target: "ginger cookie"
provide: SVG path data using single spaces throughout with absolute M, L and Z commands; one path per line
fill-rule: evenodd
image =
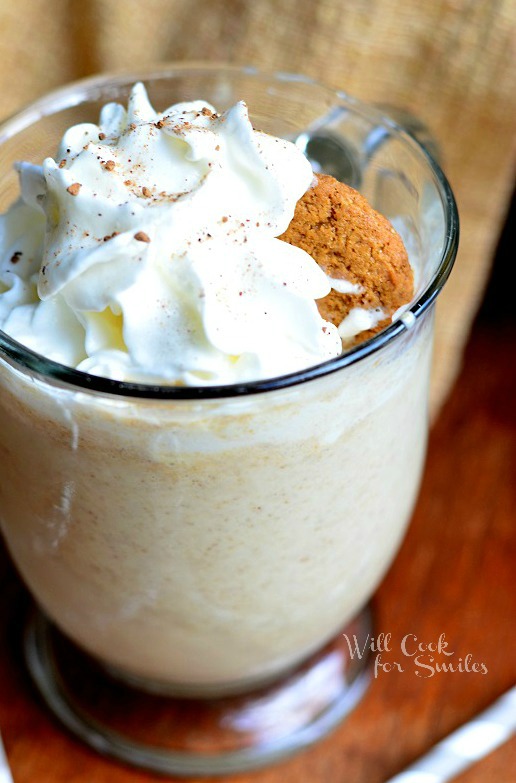
M 373 325 L 356 335 L 347 336 L 344 324 L 342 334 L 344 344 L 348 346 L 364 341 L 390 324 L 394 312 L 412 299 L 414 288 L 413 272 L 401 238 L 387 219 L 373 209 L 359 192 L 327 175 L 317 175 L 312 186 L 297 203 L 294 216 L 288 228 L 279 238 L 308 252 L 332 280 L 335 287 L 326 297 L 317 301 L 318 308 L 323 318 L 339 327 L 353 309 L 361 308 L 371 312 Z

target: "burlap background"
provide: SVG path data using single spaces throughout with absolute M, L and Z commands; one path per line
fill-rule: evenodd
M 516 81 L 513 76 L 516 36 L 516 5 L 513 0 L 428 0 L 424 4 L 406 0 L 139 0 L 0 0 L 0 113 L 2 117 L 57 85 L 97 72 L 162 61 L 185 60 L 215 60 L 304 73 L 366 100 L 396 104 L 413 112 L 426 122 L 444 149 L 444 167 L 457 196 L 462 224 L 461 246 L 457 267 L 439 303 L 435 367 L 432 396 L 433 409 L 437 410 L 460 365 L 462 349 L 486 279 L 512 187 L 514 171 L 514 132 L 516 128 Z

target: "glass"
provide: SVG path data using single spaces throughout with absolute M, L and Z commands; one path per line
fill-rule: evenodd
M 391 220 L 403 236 L 416 272 L 417 295 L 412 305 L 385 331 L 342 356 L 302 372 L 265 381 L 231 386 L 192 388 L 128 384 L 88 375 L 44 359 L 0 333 L 0 442 L 4 465 L 0 475 L 0 520 L 9 551 L 38 605 L 26 628 L 25 653 L 31 675 L 50 707 L 72 731 L 102 752 L 156 771 L 189 775 L 223 773 L 260 766 L 317 741 L 355 705 L 368 683 L 367 657 L 350 656 L 347 638 L 365 647 L 370 626 L 365 607 L 397 551 L 417 496 L 427 437 L 427 403 L 434 302 L 453 265 L 458 239 L 458 221 L 453 196 L 442 172 L 426 151 L 394 122 L 356 100 L 298 76 L 211 65 L 175 65 L 135 73 L 97 77 L 64 88 L 35 103 L 0 127 L 0 208 L 5 209 L 19 194 L 12 163 L 22 158 L 36 163 L 54 153 L 59 138 L 69 125 L 97 119 L 101 106 L 112 99 L 125 103 L 132 83 L 143 79 L 158 110 L 179 101 L 202 97 L 221 111 L 244 97 L 255 127 L 290 139 L 312 156 L 314 168 L 328 170 L 328 154 L 346 156 L 339 170 L 349 170 L 370 202 Z M 333 153 L 320 141 L 331 137 Z

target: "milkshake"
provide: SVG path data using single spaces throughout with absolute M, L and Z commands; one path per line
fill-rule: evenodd
M 50 617 L 78 643 L 101 660 L 141 677 L 177 685 L 227 685 L 259 679 L 296 663 L 327 640 L 360 609 L 376 587 L 399 544 L 418 488 L 426 439 L 426 393 L 430 353 L 429 324 L 402 337 L 402 345 L 389 347 L 383 362 L 374 357 L 349 369 L 349 381 L 332 374 L 302 386 L 239 399 L 158 401 L 116 399 L 68 389 L 40 384 L 2 370 L 2 521 L 9 547 L 26 583 Z
M 117 103 L 104 109 L 98 126 L 91 120 L 69 130 L 54 161 L 19 165 L 22 197 L 3 226 L 9 253 L 21 251 L 14 265 L 28 265 L 17 286 L 4 282 L 4 331 L 0 369 L 0 516 L 5 539 L 21 575 L 44 612 L 75 643 L 118 675 L 146 687 L 189 695 L 225 694 L 254 687 L 292 669 L 321 647 L 361 610 L 382 578 L 399 545 L 416 499 L 425 452 L 432 321 L 428 288 L 446 244 L 442 218 L 431 240 L 414 229 L 414 208 L 389 192 L 390 217 L 404 230 L 416 284 L 414 299 L 426 313 L 419 318 L 410 301 L 389 311 L 362 294 L 360 282 L 343 277 L 337 282 L 288 232 L 296 206 L 313 185 L 313 169 L 294 143 L 253 131 L 243 103 L 217 109 L 207 100 L 177 104 L 157 115 L 139 85 L 132 91 L 128 112 Z M 333 291 L 358 297 L 344 319 L 319 304 Z M 174 168 L 169 169 L 162 145 L 173 146 Z M 149 166 L 139 157 L 144 146 L 154 162 Z M 220 179 L 211 172 L 222 155 Z

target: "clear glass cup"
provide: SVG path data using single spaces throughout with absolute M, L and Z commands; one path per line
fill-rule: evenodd
M 312 157 L 315 169 L 350 171 L 355 185 L 401 231 L 416 271 L 417 295 L 410 307 L 382 333 L 337 358 L 294 375 L 233 386 L 190 388 L 128 384 L 91 376 L 44 359 L 0 332 L 0 519 L 10 554 L 39 607 L 28 624 L 24 649 L 31 674 L 48 704 L 69 728 L 99 750 L 152 770 L 182 774 L 214 774 L 259 766 L 312 743 L 337 723 L 356 703 L 368 681 L 367 659 L 350 656 L 343 634 L 363 645 L 370 630 L 365 606 L 398 550 L 418 492 L 427 438 L 427 400 L 433 324 L 433 304 L 453 265 L 458 239 L 458 220 L 452 193 L 438 165 L 412 137 L 378 111 L 302 77 L 214 65 L 172 65 L 135 73 L 97 77 L 63 88 L 26 109 L 0 126 L 0 208 L 5 209 L 19 193 L 12 162 L 22 159 L 38 162 L 53 153 L 65 128 L 82 121 L 96 121 L 101 106 L 112 99 L 125 103 L 132 83 L 143 79 L 158 110 L 182 100 L 204 98 L 220 111 L 245 98 L 254 126 L 294 141 Z

